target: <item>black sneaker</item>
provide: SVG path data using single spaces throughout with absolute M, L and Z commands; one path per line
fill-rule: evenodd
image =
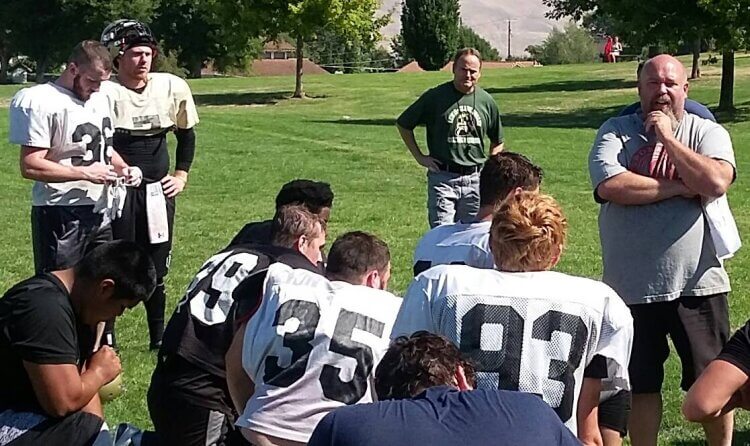
M 161 348 L 162 344 L 162 341 L 160 340 L 156 342 L 150 342 L 149 346 L 149 350 L 152 351 L 157 351 Z

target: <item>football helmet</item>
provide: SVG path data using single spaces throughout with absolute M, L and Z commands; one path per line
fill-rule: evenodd
M 149 27 L 143 23 L 132 19 L 120 19 L 108 25 L 101 34 L 100 40 L 103 45 L 108 48 L 113 61 L 124 54 L 127 49 L 134 46 L 149 46 L 156 50 L 158 44 Z

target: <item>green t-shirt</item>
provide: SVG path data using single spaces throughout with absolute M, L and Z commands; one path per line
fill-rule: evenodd
M 455 89 L 453 82 L 447 82 L 427 91 L 401 114 L 397 120 L 399 126 L 412 130 L 420 124 L 426 125 L 429 155 L 444 163 L 451 163 L 466 166 L 481 165 L 487 158 L 484 148 L 484 140 L 486 136 L 493 143 L 503 143 L 503 133 L 499 110 L 493 98 L 484 90 L 477 85 L 474 92 L 466 95 Z

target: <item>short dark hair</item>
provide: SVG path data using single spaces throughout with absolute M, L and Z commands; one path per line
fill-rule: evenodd
M 326 273 L 329 278 L 354 283 L 359 282 L 364 274 L 374 269 L 381 273 L 385 272 L 390 261 L 390 253 L 387 244 L 376 236 L 360 231 L 352 231 L 339 236 L 330 248 L 326 269 Z
M 75 267 L 75 278 L 90 282 L 99 282 L 106 279 L 111 279 L 114 283 L 114 297 L 120 299 L 142 301 L 148 300 L 156 287 L 156 269 L 150 256 L 146 250 L 134 242 L 120 240 L 105 243 L 96 247 L 84 256 Z
M 467 380 L 471 385 L 475 387 L 475 369 L 472 363 L 464 358 L 458 348 L 449 340 L 443 336 L 424 331 L 419 331 L 408 337 L 402 335 L 393 341 L 377 367 L 375 373 L 375 388 L 378 399 L 402 399 L 414 397 L 430 387 L 448 385 L 453 385 L 456 371 L 459 366 L 463 367 Z
M 526 157 L 518 153 L 504 151 L 488 158 L 483 167 L 480 174 L 480 205 L 497 205 L 513 190 L 519 187 L 528 191 L 536 190 L 541 183 L 543 176 L 542 168 L 534 164 Z
M 96 63 L 101 63 L 103 69 L 107 71 L 112 71 L 112 61 L 108 49 L 98 41 L 92 40 L 84 40 L 76 45 L 73 49 L 68 59 L 68 63 L 74 63 L 78 66 L 91 66 Z
M 483 63 L 481 53 L 477 49 L 470 47 L 465 47 L 467 48 L 462 48 L 457 51 L 454 56 L 453 62 L 454 66 L 458 63 L 458 60 L 462 57 L 467 55 L 471 55 L 475 56 L 479 59 L 481 67 L 482 61 Z
M 295 205 L 286 205 L 279 208 L 276 212 L 273 218 L 271 228 L 271 244 L 288 248 L 293 248 L 297 240 L 304 235 L 313 238 L 319 235 L 321 231 L 325 231 L 325 222 L 313 212 L 303 205 L 299 204 Z
M 293 204 L 300 205 L 304 205 L 311 211 L 317 214 L 323 208 L 331 208 L 333 203 L 334 195 L 328 183 L 302 179 L 296 179 L 283 185 L 276 198 L 276 208 L 278 209 L 283 206 Z

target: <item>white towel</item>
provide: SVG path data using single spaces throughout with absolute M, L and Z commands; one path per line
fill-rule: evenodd
M 95 204 L 94 213 L 103 213 L 102 227 L 109 225 L 114 220 L 122 216 L 125 201 L 127 193 L 127 189 L 122 178 L 118 178 L 112 183 L 108 183 L 104 185 L 101 196 Z
M 709 231 L 711 236 L 719 259 L 724 259 L 731 258 L 734 254 L 741 246 L 741 242 L 738 230 L 734 219 L 728 204 L 727 196 L 725 194 L 717 198 L 706 200 L 703 205 L 703 211 L 709 226 Z
M 146 185 L 146 196 L 147 218 L 149 234 L 149 239 L 151 244 L 163 243 L 169 241 L 169 231 L 167 213 L 166 202 L 161 183 L 155 182 Z

